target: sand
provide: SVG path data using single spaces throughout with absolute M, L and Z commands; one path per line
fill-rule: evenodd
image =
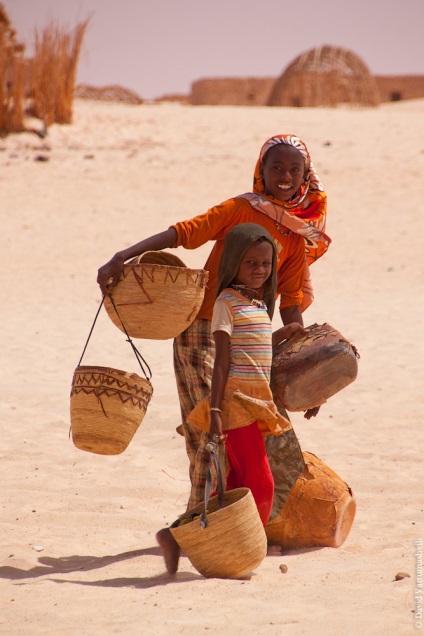
M 32 635 L 162 634 L 303 635 L 411 634 L 415 631 L 416 543 L 423 535 L 422 455 L 423 443 L 423 238 L 424 100 L 383 105 L 375 109 L 316 109 L 192 107 L 175 104 L 130 105 L 76 101 L 73 125 L 51 127 L 45 140 L 28 133 L 0 139 L 1 261 L 1 421 L 0 633 Z M 316 453 L 352 487 L 357 499 L 357 518 L 343 547 L 299 551 L 268 557 L 248 580 L 203 579 L 183 556 L 176 578 L 167 577 L 154 533 L 185 509 L 189 486 L 184 441 L 175 431 L 180 417 L 173 372 L 171 341 L 136 341 L 153 370 L 154 396 L 141 426 L 124 454 L 109 458 L 77 450 L 69 438 L 69 394 L 72 377 L 100 301 L 96 270 L 118 250 L 230 197 L 251 189 L 254 164 L 262 141 L 278 132 L 294 132 L 306 141 L 329 198 L 328 232 L 334 241 L 328 253 L 311 268 L 317 299 L 305 315 L 305 324 L 328 321 L 356 346 L 361 354 L 358 379 L 323 406 L 317 418 L 308 422 L 298 413 L 292 417 L 302 448 Z M 137 372 L 138 366 L 125 338 L 102 312 L 83 362 Z M 206 246 L 195 251 L 176 251 L 189 266 L 202 267 L 210 246 Z M 411 575 L 396 582 L 395 576 L 400 570 Z

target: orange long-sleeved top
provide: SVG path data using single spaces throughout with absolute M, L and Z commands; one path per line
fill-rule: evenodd
M 209 279 L 205 294 L 204 300 L 197 317 L 211 320 L 218 282 L 219 265 L 223 248 L 224 239 L 228 231 L 234 226 L 247 222 L 259 224 L 267 230 L 273 238 L 276 246 L 278 256 L 277 267 L 277 290 L 280 297 L 280 308 L 301 304 L 303 296 L 302 290 L 304 273 L 305 253 L 304 238 L 298 234 L 291 232 L 287 235 L 282 235 L 274 221 L 263 213 L 254 209 L 246 199 L 238 197 L 226 201 L 210 209 L 205 213 L 171 226 L 177 233 L 177 240 L 173 247 L 182 246 L 187 249 L 195 249 L 210 240 L 216 241 L 204 267 L 209 273 Z M 283 231 L 289 232 L 288 228 L 281 227 Z

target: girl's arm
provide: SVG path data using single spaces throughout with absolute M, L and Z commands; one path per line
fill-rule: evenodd
M 116 253 L 106 264 L 99 268 L 97 280 L 103 294 L 108 296 L 110 288 L 117 285 L 125 261 L 133 258 L 147 251 L 153 251 L 160 250 L 172 247 L 177 242 L 177 231 L 172 227 L 165 231 L 147 238 L 134 245 Z
M 220 411 L 216 411 L 211 409 L 221 409 L 221 405 L 228 376 L 229 368 L 229 350 L 230 336 L 225 331 L 214 331 L 215 349 L 215 359 L 212 378 L 210 404 L 211 410 L 211 419 L 209 432 L 212 436 L 216 434 L 221 438 L 223 437 L 221 415 Z

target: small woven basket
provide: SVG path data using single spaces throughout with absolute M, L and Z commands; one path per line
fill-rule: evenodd
M 73 443 L 79 449 L 102 455 L 114 455 L 122 453 L 128 446 L 143 419 L 153 392 L 153 388 L 149 380 L 135 374 L 107 367 L 89 366 L 77 366 L 73 376 L 70 400 L 71 427 Z
M 75 446 L 79 449 L 103 455 L 114 455 L 122 453 L 132 439 L 145 414 L 154 389 L 150 381 L 152 374 L 149 366 L 131 340 L 112 300 L 112 306 L 115 311 L 145 378 L 140 377 L 136 374 L 108 367 L 94 366 L 81 366 L 82 361 L 104 302 L 103 298 L 95 317 L 81 356 L 73 376 L 70 399 L 70 413 L 72 438 Z
M 166 252 L 147 252 L 124 266 L 119 283 L 112 289 L 111 294 L 129 335 L 136 338 L 157 339 L 167 339 L 176 337 L 193 322 L 202 304 L 209 273 L 203 270 L 187 268 L 179 258 Z M 110 298 L 105 297 L 105 308 L 113 323 L 122 331 L 122 326 Z
M 244 577 L 261 564 L 266 555 L 267 549 L 267 539 L 252 493 L 248 488 L 239 488 L 223 493 L 223 507 L 219 508 L 218 496 L 212 497 L 208 503 L 208 524 L 204 529 L 197 519 L 170 529 L 175 539 L 194 567 L 205 577 L 232 578 L 236 579 Z M 204 510 L 203 502 L 191 510 L 183 516 L 199 514 Z
M 266 527 L 266 534 L 270 543 L 279 545 L 287 549 L 294 549 L 319 546 L 324 547 L 340 547 L 347 538 L 354 520 L 356 509 L 355 497 L 349 486 L 321 460 L 312 453 L 303 452 L 306 467 L 295 483 L 280 513 L 270 521 Z
M 232 578 L 243 578 L 262 562 L 267 553 L 267 541 L 265 531 L 252 494 L 249 488 L 240 488 L 224 492 L 225 485 L 218 456 L 219 450 L 218 435 L 204 447 L 210 452 L 210 463 L 206 481 L 204 502 L 185 513 L 170 529 L 175 539 L 195 568 L 205 577 Z M 212 469 L 214 465 L 216 473 L 218 492 L 217 496 L 210 498 L 212 483 Z

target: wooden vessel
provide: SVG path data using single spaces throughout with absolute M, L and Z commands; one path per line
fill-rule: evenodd
M 354 520 L 356 509 L 356 501 L 353 493 L 349 486 L 333 471 L 312 453 L 303 452 L 306 467 L 295 483 L 281 511 L 268 524 L 265 530 L 269 543 L 279 545 L 288 549 L 296 549 L 310 547 L 340 547 L 347 538 Z
M 290 411 L 302 411 L 322 405 L 332 396 L 355 380 L 357 376 L 359 355 L 355 347 L 344 338 L 341 333 L 325 322 L 321 325 L 312 325 L 308 334 L 304 335 L 297 334 L 290 339 L 277 346 L 274 351 L 271 378 L 271 384 L 274 400 L 277 406 L 283 407 Z

